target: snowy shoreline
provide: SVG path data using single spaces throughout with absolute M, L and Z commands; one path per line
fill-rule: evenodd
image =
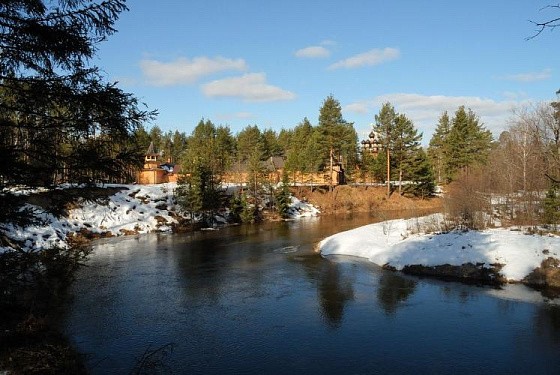
M 477 231 L 458 231 L 442 232 L 441 227 L 444 215 L 436 214 L 420 218 L 392 220 L 368 225 L 327 237 L 319 243 L 318 249 L 322 256 L 335 255 L 355 256 L 365 258 L 378 265 L 401 271 L 407 267 L 417 265 L 432 267 L 445 265 L 460 266 L 468 263 L 489 269 L 495 266 L 501 268 L 498 273 L 509 282 L 522 282 L 548 258 L 560 259 L 560 236 L 526 234 L 518 230 L 500 228 Z
M 489 269 L 495 267 L 506 282 L 522 282 L 548 258 L 560 259 L 560 236 L 527 234 L 519 230 L 500 228 L 477 231 L 456 231 L 445 232 L 444 219 L 442 213 L 418 218 L 392 220 L 368 225 L 348 231 L 335 234 L 322 240 L 318 246 L 321 255 L 344 255 L 362 257 L 378 265 L 401 271 L 411 266 L 437 267 L 444 265 L 459 266 L 470 264 Z M 13 223 L 3 224 L 0 229 L 13 241 L 22 244 L 25 251 L 38 251 L 55 245 L 67 249 L 69 236 L 82 231 L 107 236 L 118 236 L 156 232 L 171 232 L 180 215 L 180 210 L 175 203 L 173 196 L 176 183 L 155 185 L 105 185 L 117 191 L 101 199 L 81 199 L 62 216 L 58 217 L 39 205 L 28 203 L 24 206 L 40 222 L 23 228 Z M 319 215 L 319 211 L 312 206 L 292 197 L 291 218 Z M 0 252 L 14 250 L 9 246 L 0 246 Z M 18 194 L 32 195 L 38 193 L 22 191 Z
M 23 227 L 13 223 L 1 223 L 0 230 L 12 241 L 21 244 L 23 249 L 27 251 L 38 251 L 55 246 L 68 248 L 68 237 L 75 233 L 86 231 L 90 233 L 106 236 L 118 236 L 156 232 L 172 232 L 174 224 L 178 224 L 181 211 L 174 199 L 174 191 L 177 183 L 168 183 L 153 185 L 134 185 L 108 184 L 97 188 L 108 188 L 120 190 L 112 194 L 94 199 L 79 198 L 74 207 L 68 209 L 66 215 L 56 216 L 47 209 L 37 204 L 27 203 L 21 207 L 40 222 Z M 293 197 L 290 207 L 290 216 L 295 219 L 307 216 L 316 216 L 320 212 L 314 207 Z M 5 190 L 6 193 L 32 197 L 35 194 L 48 193 L 49 189 L 20 189 Z M 13 250 L 10 246 L 0 246 L 0 253 Z M 75 188 L 71 186 L 62 186 L 52 190 L 61 190 Z

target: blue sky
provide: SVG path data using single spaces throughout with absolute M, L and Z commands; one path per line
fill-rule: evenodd
M 315 125 L 323 101 L 330 93 L 342 104 L 344 119 L 353 123 L 361 138 L 366 133 L 383 103 L 390 101 L 398 112 L 406 114 L 424 134 L 424 145 L 428 142 L 442 112 L 446 110 L 452 113 L 461 105 L 472 108 L 495 135 L 506 128 L 512 109 L 536 102 L 556 99 L 555 91 L 559 89 L 560 30 L 546 31 L 534 39 L 526 40 L 536 29 L 528 20 L 539 21 L 560 16 L 560 10 L 542 8 L 551 3 L 547 1 L 514 0 L 504 1 L 463 1 L 289 0 L 278 1 L 246 0 L 131 1 L 116 25 L 118 32 L 101 45 L 94 62 L 104 70 L 108 78 L 160 113 L 155 123 L 164 130 L 177 130 L 190 133 L 201 118 L 209 119 L 216 124 L 229 125 L 234 133 L 249 125 L 275 129 L 292 128 L 306 117 Z

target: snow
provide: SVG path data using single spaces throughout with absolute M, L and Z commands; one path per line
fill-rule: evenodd
M 446 264 L 459 266 L 465 263 L 502 264 L 501 274 L 510 281 L 520 281 L 549 257 L 560 258 L 560 237 L 527 234 L 520 230 L 501 228 L 478 231 L 456 231 L 444 232 L 444 216 L 439 214 L 418 218 L 393 220 L 368 225 L 325 238 L 318 244 L 322 256 L 341 255 L 362 257 L 378 265 L 389 265 L 399 270 L 408 265 L 436 266 Z M 179 210 L 174 201 L 175 183 L 154 185 L 104 185 L 123 189 L 102 202 L 83 200 L 64 217 L 56 217 L 37 206 L 28 204 L 20 209 L 31 211 L 34 217 L 39 218 L 39 224 L 23 227 L 10 223 L 0 224 L 0 230 L 9 236 L 11 240 L 22 243 L 25 250 L 38 251 L 55 245 L 66 249 L 68 236 L 85 228 L 94 233 L 108 233 L 116 237 L 130 233 L 171 232 L 173 223 L 177 223 L 176 214 Z M 292 196 L 290 211 L 292 218 L 298 218 L 318 215 L 319 211 L 311 205 Z M 45 189 L 11 189 L 12 193 L 24 195 L 45 191 Z M 11 251 L 10 246 L 0 247 L 0 252 Z
M 167 226 L 158 226 L 157 217 L 163 217 L 167 223 L 177 223 L 176 219 L 170 215 L 170 210 L 174 210 L 173 193 L 176 184 L 161 184 L 159 185 L 133 185 L 123 186 L 127 189 L 112 195 L 106 205 L 91 201 L 87 201 L 79 208 L 70 211 L 68 221 L 78 228 L 85 226 L 93 232 L 109 232 L 114 235 L 120 235 L 128 231 L 135 231 L 139 233 L 145 233 L 156 230 L 161 231 L 167 231 L 171 229 Z
M 378 265 L 389 265 L 399 270 L 408 265 L 417 265 L 432 266 L 448 264 L 457 266 L 467 263 L 483 263 L 487 265 L 497 263 L 505 265 L 500 272 L 508 281 L 519 281 L 540 265 L 543 260 L 549 257 L 560 258 L 560 238 L 556 236 L 529 235 L 522 232 L 502 228 L 479 231 L 453 231 L 445 233 L 441 232 L 442 215 L 431 215 L 425 217 L 405 220 L 401 219 L 372 224 L 336 234 L 322 240 L 319 244 L 319 249 L 322 255 L 345 255 L 365 258 Z
M 118 185 L 108 184 L 103 186 L 123 189 L 110 197 L 105 202 L 88 200 L 82 200 L 77 207 L 69 210 L 67 217 L 56 217 L 38 206 L 28 204 L 21 209 L 30 209 L 34 217 L 40 218 L 40 223 L 23 228 L 12 223 L 0 223 L 0 230 L 8 235 L 11 240 L 23 243 L 24 250 L 31 251 L 38 251 L 49 247 L 56 246 L 67 248 L 66 238 L 72 233 L 85 229 L 93 233 L 105 233 L 114 236 L 119 236 L 131 233 L 166 232 L 171 232 L 173 223 L 178 223 L 175 214 L 181 212 L 174 201 L 174 193 L 177 183 L 168 183 L 153 185 Z M 320 212 L 311 205 L 292 197 L 291 214 L 292 218 L 296 218 L 308 216 L 315 216 Z M 49 189 L 30 189 L 23 186 L 2 191 L 20 195 L 28 195 L 40 192 L 45 192 Z M 0 252 L 10 251 L 11 247 L 0 247 Z M 57 189 L 71 188 L 70 184 L 57 187 Z M 217 222 L 226 223 L 225 219 L 217 217 Z
M 306 202 L 304 202 L 293 196 L 291 196 L 291 202 L 290 206 L 289 213 L 292 218 L 296 218 L 316 216 L 319 215 L 320 211 L 312 205 Z

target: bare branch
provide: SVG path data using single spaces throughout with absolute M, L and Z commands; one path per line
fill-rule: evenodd
M 537 27 L 535 34 L 524 39 L 526 40 L 530 40 L 535 38 L 541 34 L 545 29 L 550 29 L 552 30 L 560 26 L 560 16 L 543 22 L 537 22 L 530 20 L 528 21 Z M 560 9 L 560 4 L 555 5 L 549 5 L 544 7 L 539 10 L 541 11 L 547 9 L 553 8 Z

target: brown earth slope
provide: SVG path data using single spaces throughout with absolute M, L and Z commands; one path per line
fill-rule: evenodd
M 329 191 L 328 187 L 298 187 L 293 189 L 293 193 L 300 199 L 309 202 L 318 208 L 322 214 L 328 214 L 352 211 L 357 212 L 382 211 L 412 211 L 417 210 L 419 215 L 442 211 L 442 199 L 435 197 L 424 199 L 406 197 L 395 192 L 389 197 L 387 197 L 386 188 L 381 186 L 354 186 L 342 185 L 335 187 L 333 191 Z

